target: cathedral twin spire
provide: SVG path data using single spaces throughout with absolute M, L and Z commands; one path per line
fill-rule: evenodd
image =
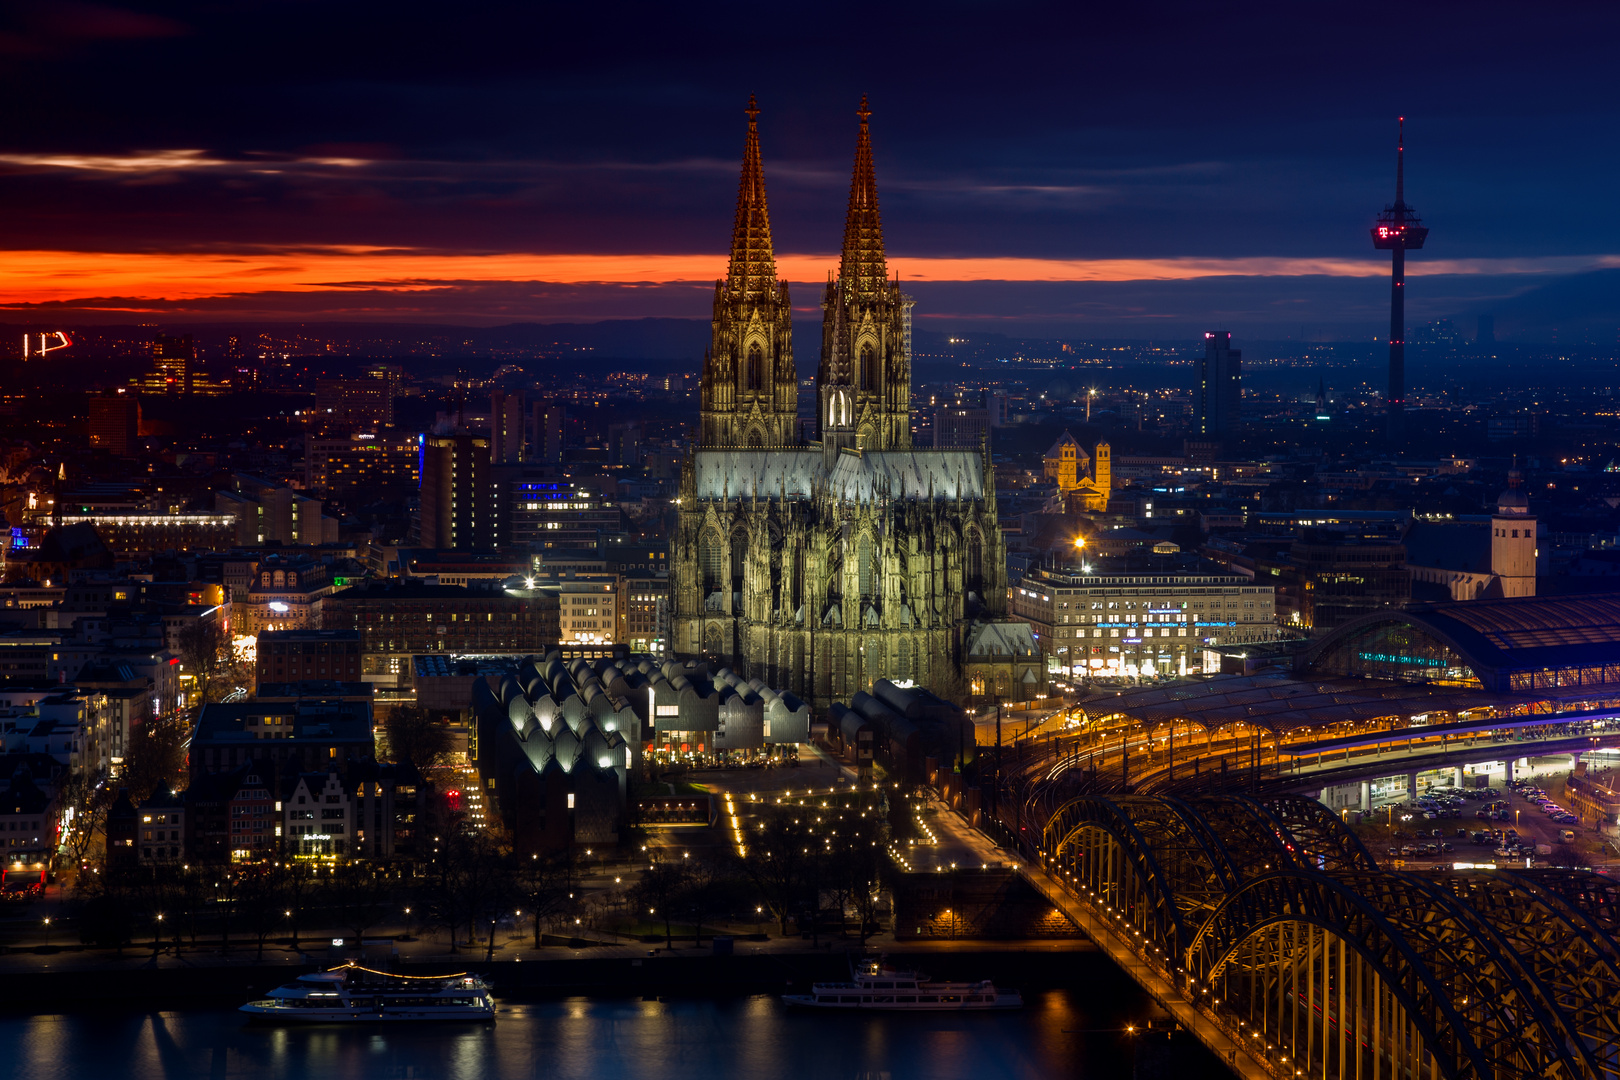
M 716 285 L 712 348 L 705 360 L 702 394 L 703 427 L 700 445 L 712 447 L 784 446 L 800 442 L 797 423 L 797 377 L 792 358 L 791 312 L 786 283 L 777 279 L 757 121 L 759 107 L 751 94 L 746 111 L 748 122 L 727 277 Z M 820 434 L 824 445 L 881 449 L 909 447 L 909 335 L 904 312 L 909 303 L 888 280 L 869 127 L 871 111 L 864 95 L 857 111 L 860 123 L 842 251 L 836 280 L 829 283 L 824 302 L 822 360 L 818 375 Z
M 728 275 L 730 289 L 744 293 L 763 291 L 775 286 L 776 273 L 757 123 L 759 111 L 755 98 L 751 94 L 746 112 L 748 125 Z
M 846 291 L 859 298 L 869 298 L 886 286 L 887 273 L 869 128 L 870 108 L 864 94 L 857 112 L 860 123 L 838 278 Z

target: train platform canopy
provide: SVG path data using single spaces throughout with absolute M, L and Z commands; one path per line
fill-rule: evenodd
M 1217 678 L 1134 690 L 1082 703 L 1078 708 L 1091 720 L 1122 715 L 1149 727 L 1177 721 L 1215 730 L 1230 724 L 1250 724 L 1281 734 L 1389 719 L 1398 727 L 1426 714 L 1478 713 L 1469 719 L 1528 713 L 1554 714 L 1620 708 L 1620 593 L 1567 597 L 1535 597 L 1424 604 L 1368 614 L 1329 633 L 1296 658 L 1294 671 Z
M 1305 678 L 1293 674 L 1277 672 L 1245 676 L 1230 676 L 1124 691 L 1118 695 L 1081 702 L 1076 708 L 1092 720 L 1122 716 L 1149 728 L 1164 724 L 1192 724 L 1211 732 L 1235 724 L 1254 726 L 1279 734 L 1398 718 L 1404 722 L 1417 715 L 1437 712 L 1455 714 L 1481 709 L 1528 708 L 1546 699 L 1539 695 L 1504 695 L 1472 688 L 1403 682 L 1352 676 Z
M 1469 687 L 1502 693 L 1548 692 L 1556 700 L 1573 700 L 1609 689 L 1620 697 L 1620 592 L 1585 596 L 1494 599 L 1426 604 L 1367 615 L 1331 632 L 1298 659 L 1297 669 L 1315 675 L 1354 676 Z

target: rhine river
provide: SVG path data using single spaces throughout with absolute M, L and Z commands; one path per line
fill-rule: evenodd
M 1141 1076 L 1221 1076 L 1225 1070 L 1184 1034 L 1144 1045 L 1118 1029 L 1147 1017 L 1150 1004 L 1133 985 L 1108 977 L 1083 990 L 1028 991 L 1023 1011 L 958 1015 L 879 1015 L 787 1010 L 772 995 L 711 999 L 576 998 L 503 1004 L 494 1025 L 375 1025 L 259 1026 L 230 1009 L 0 1016 L 0 1053 L 11 1080 L 79 1080 L 96 1077 L 232 1080 L 506 1080 L 512 1078 L 631 1080 L 962 1080 L 1102 1078 Z

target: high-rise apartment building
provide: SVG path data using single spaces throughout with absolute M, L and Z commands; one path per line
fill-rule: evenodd
M 234 474 L 231 481 L 233 490 L 215 492 L 215 514 L 233 516 L 236 521 L 236 543 L 244 547 L 263 544 L 300 544 L 315 545 L 337 541 L 338 524 L 336 519 L 323 515 L 323 501 L 310 498 L 290 488 L 279 486 L 269 481 L 244 474 Z
M 140 409 L 138 398 L 134 393 L 97 394 L 89 399 L 89 416 L 88 431 L 90 446 L 96 449 L 106 449 L 116 456 L 128 456 L 138 444 Z
M 491 432 L 490 437 L 491 459 L 494 464 L 520 464 L 525 458 L 525 418 L 524 399 L 521 393 L 495 391 L 491 398 Z
M 421 435 L 421 469 L 419 539 L 423 547 L 442 549 L 493 549 L 499 545 L 499 516 L 502 502 L 490 476 L 490 439 L 482 435 Z
M 1216 439 L 1234 436 L 1239 433 L 1241 426 L 1241 352 L 1231 348 L 1231 333 L 1223 331 L 1205 333 L 1206 352 L 1199 365 L 1198 381 L 1194 395 L 1195 430 L 1199 438 Z
M 534 437 L 533 441 L 534 459 L 546 463 L 561 463 L 564 454 L 567 418 L 565 406 L 558 404 L 547 404 L 542 402 L 534 405 L 533 412 Z

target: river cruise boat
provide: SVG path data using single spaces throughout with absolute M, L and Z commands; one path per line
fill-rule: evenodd
M 309 1022 L 425 1021 L 493 1021 L 496 1007 L 488 986 L 480 977 L 465 973 L 443 976 L 409 976 L 381 972 L 354 965 L 345 966 L 302 976 L 268 992 L 266 997 L 241 1006 L 239 1010 L 262 1020 Z
M 809 994 L 783 995 L 784 1004 L 795 1007 L 872 1010 L 929 1011 L 1003 1010 L 1022 1008 L 1023 1001 L 1019 991 L 998 989 L 988 980 L 973 982 L 937 982 L 920 973 L 895 969 L 877 960 L 869 960 L 862 963 L 852 974 L 852 982 L 814 983 Z

